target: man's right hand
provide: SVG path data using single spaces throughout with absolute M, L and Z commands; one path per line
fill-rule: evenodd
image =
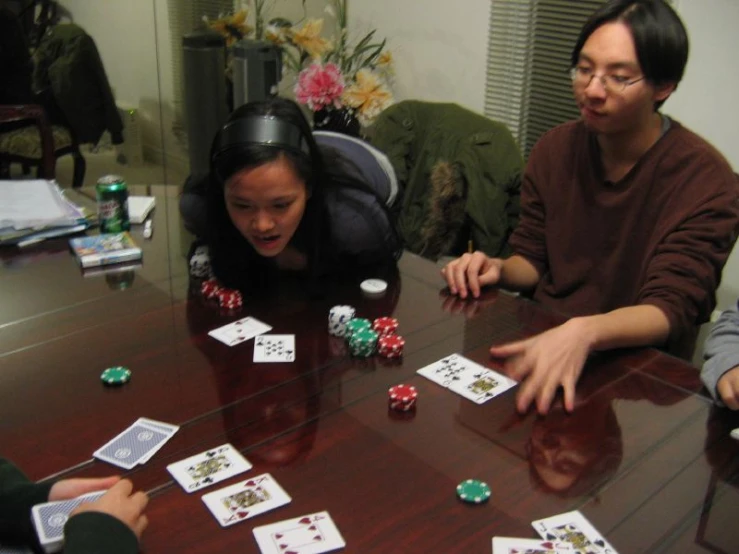
M 124 479 L 116 483 L 102 496 L 94 502 L 84 503 L 71 512 L 70 517 L 85 512 L 100 512 L 108 514 L 123 522 L 132 530 L 139 540 L 148 523 L 147 515 L 142 514 L 148 503 L 148 497 L 145 492 L 140 491 L 133 494 L 133 486 L 130 480 Z
M 480 251 L 472 253 L 467 253 L 452 261 L 442 268 L 441 273 L 453 295 L 458 295 L 464 299 L 470 294 L 475 298 L 479 298 L 482 286 L 497 284 L 500 279 L 504 261 L 499 258 L 492 258 Z
M 739 366 L 737 366 L 724 373 L 717 383 L 717 392 L 721 399 L 730 410 L 739 410 Z

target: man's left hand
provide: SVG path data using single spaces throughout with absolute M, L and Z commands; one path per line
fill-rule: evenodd
M 564 392 L 564 407 L 569 412 L 574 411 L 575 399 L 575 387 L 591 349 L 582 329 L 581 320 L 573 319 L 561 325 L 531 338 L 490 348 L 490 353 L 493 357 L 506 359 L 504 368 L 507 375 L 521 383 L 516 402 L 517 411 L 525 413 L 535 399 L 538 412 L 543 415 L 547 413 L 559 388 L 562 387 Z

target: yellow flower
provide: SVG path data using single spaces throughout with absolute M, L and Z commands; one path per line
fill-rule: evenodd
M 376 62 L 377 66 L 391 66 L 393 63 L 393 57 L 390 51 L 385 51 L 381 53 Z
M 279 27 L 275 25 L 268 25 L 265 31 L 265 38 L 273 43 L 277 45 L 282 45 L 287 41 L 286 33 L 286 29 L 283 27 Z
M 307 52 L 309 56 L 315 59 L 319 58 L 325 53 L 329 51 L 333 48 L 332 42 L 320 36 L 323 25 L 323 19 L 310 19 L 299 29 L 292 31 L 292 42 L 297 46 Z
M 246 22 L 247 14 L 247 10 L 242 10 L 230 16 L 224 16 L 212 22 L 208 22 L 209 27 L 220 33 L 226 40 L 226 45 L 229 47 L 253 30 Z
M 393 98 L 391 93 L 382 81 L 371 70 L 363 69 L 356 73 L 355 80 L 351 85 L 346 88 L 342 96 L 343 103 L 356 110 L 360 122 L 365 125 L 372 121 L 383 110 L 392 103 Z

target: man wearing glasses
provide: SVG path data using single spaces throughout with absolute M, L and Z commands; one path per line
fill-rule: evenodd
M 508 289 L 524 291 L 547 306 L 574 317 L 564 324 L 526 340 L 490 347 L 491 356 L 504 359 L 507 373 L 522 382 L 517 399 L 517 409 L 523 413 L 534 402 L 540 413 L 546 413 L 559 387 L 563 388 L 565 409 L 574 410 L 576 385 L 588 356 L 595 351 L 654 344 L 688 359 L 693 352 L 698 326 L 709 319 L 722 269 L 732 247 L 739 218 L 737 179 L 727 161 L 707 142 L 658 110 L 680 82 L 688 56 L 688 38 L 679 16 L 662 0 L 612 0 L 599 9 L 585 24 L 573 50 L 571 76 L 580 119 L 552 129 L 541 138 L 530 154 L 523 180 L 520 224 L 509 240 L 515 254 L 505 260 L 486 257 L 482 252 L 467 253 L 441 269 L 453 295 L 478 297 L 481 286 L 496 284 Z

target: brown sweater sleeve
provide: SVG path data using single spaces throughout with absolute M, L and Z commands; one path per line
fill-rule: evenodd
M 693 167 L 686 169 L 687 180 L 682 190 L 690 190 L 695 192 L 675 200 L 674 211 L 681 216 L 676 224 L 665 231 L 665 235 L 648 264 L 646 279 L 639 293 L 637 304 L 650 304 L 659 307 L 670 320 L 670 344 L 679 339 L 697 325 L 707 322 L 715 306 L 715 292 L 720 283 L 722 270 L 734 244 L 739 218 L 739 183 L 736 177 L 726 165 L 717 162 L 713 156 L 695 156 L 692 161 Z
M 546 162 L 541 162 L 542 155 L 535 145 L 530 154 L 525 169 L 521 186 L 520 209 L 519 221 L 508 242 L 515 254 L 522 256 L 534 266 L 539 275 L 543 275 L 548 267 L 545 227 L 545 207 L 538 189 L 538 181 L 535 170 L 538 164 L 546 166 Z

